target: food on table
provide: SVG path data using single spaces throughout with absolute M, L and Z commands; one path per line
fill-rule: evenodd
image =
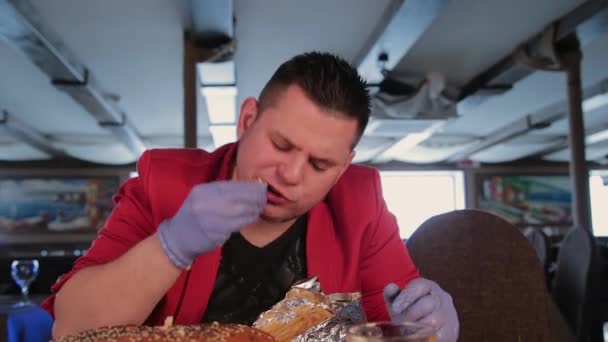
M 76 335 L 67 336 L 59 340 L 59 342 L 143 342 L 151 341 L 162 342 L 169 341 L 184 342 L 189 341 L 232 342 L 277 342 L 272 336 L 265 332 L 248 326 L 233 324 L 224 324 L 214 323 L 212 324 L 190 325 L 177 325 L 160 327 L 140 326 L 126 326 L 102 328 L 86 331 Z
M 334 315 L 329 297 L 317 292 L 300 288 L 292 288 L 286 295 L 284 299 L 278 303 L 269 310 L 261 314 L 254 324 L 255 327 L 271 334 L 277 341 L 282 342 L 290 341 L 297 336 L 305 332 L 309 329 L 326 320 Z

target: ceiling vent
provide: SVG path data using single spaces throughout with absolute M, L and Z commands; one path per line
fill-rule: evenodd
M 379 115 L 397 119 L 445 119 L 452 118 L 457 116 L 456 105 L 456 99 L 448 94 L 446 81 L 443 74 L 432 72 L 427 75 L 425 79 L 416 86 L 412 86 L 391 78 L 387 78 L 379 84 L 379 92 L 375 95 L 374 104 L 381 110 Z

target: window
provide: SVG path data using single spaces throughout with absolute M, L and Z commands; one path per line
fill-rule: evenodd
M 458 209 L 463 209 L 465 201 L 463 172 L 459 171 L 380 171 L 384 198 L 390 211 L 396 216 L 400 230 L 401 238 L 408 238 L 417 228 L 421 224 L 432 216 Z
M 593 232 L 595 236 L 608 236 L 608 211 L 606 211 L 606 203 L 608 203 L 608 172 L 601 173 L 597 171 L 592 171 L 590 174 L 589 184 L 590 188 L 590 196 Z

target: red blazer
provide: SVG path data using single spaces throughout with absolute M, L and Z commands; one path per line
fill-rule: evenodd
M 309 210 L 306 242 L 307 268 L 309 276 L 318 276 L 324 293 L 349 292 L 361 291 L 364 308 L 369 321 L 387 320 L 388 316 L 383 298 L 383 287 L 390 282 L 395 282 L 402 287 L 419 275 L 399 235 L 395 217 L 388 211 L 382 196 L 379 175 L 375 169 L 353 165 L 349 167 L 324 200 Z M 88 252 L 76 261 L 72 270 L 52 286 L 52 295 L 41 305 L 53 316 L 54 295 L 71 276 L 85 267 L 106 263 L 119 257 L 136 244 L 154 233 L 161 222 L 174 215 L 195 184 L 229 179 L 237 145 L 229 144 L 211 153 L 194 149 L 177 149 L 151 150 L 144 153 L 137 164 L 139 176 L 125 182 L 115 197 L 116 206 Z M 175 324 L 193 324 L 200 323 L 213 289 L 221 255 L 221 247 L 197 258 L 190 269 L 182 273 L 148 318 L 145 324 L 156 325 L 162 324 L 167 316 L 174 316 Z

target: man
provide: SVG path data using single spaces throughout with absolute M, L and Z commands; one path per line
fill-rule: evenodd
M 294 281 L 317 275 L 325 293 L 360 291 L 368 320 L 421 321 L 437 326 L 439 341 L 455 341 L 458 335 L 458 321 L 451 297 L 432 281 L 420 278 L 399 236 L 395 219 L 388 211 L 382 198 L 378 173 L 374 169 L 351 165 L 356 145 L 369 119 L 370 99 L 364 83 L 354 69 L 340 58 L 326 53 L 308 53 L 297 56 L 280 66 L 261 93 L 259 100 L 248 98 L 241 105 L 238 126 L 238 142 L 221 147 L 213 153 L 184 149 L 147 151 L 138 162 L 139 177 L 128 180 L 116 195 L 116 206 L 91 248 L 53 288 L 55 294 L 42 305 L 55 316 L 54 337 L 96 327 L 129 324 L 162 324 L 166 317 L 173 316 L 176 323 L 189 324 L 214 321 L 250 324 L 256 316 L 281 299 Z

